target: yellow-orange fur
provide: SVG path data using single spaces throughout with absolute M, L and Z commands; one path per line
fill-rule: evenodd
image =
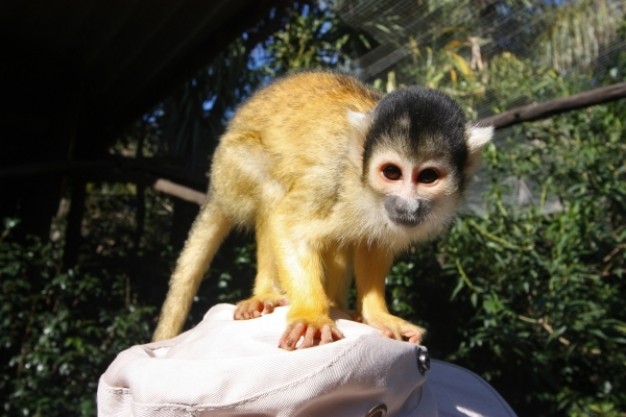
M 351 280 L 355 277 L 358 295 L 357 307 L 365 321 L 391 337 L 420 341 L 423 329 L 388 313 L 384 295 L 385 278 L 396 254 L 412 242 L 422 240 L 444 227 L 455 208 L 455 197 L 441 220 L 414 230 L 392 227 L 377 208 L 381 196 L 363 177 L 362 145 L 367 125 L 349 121 L 351 115 L 368 114 L 376 105 L 381 96 L 350 77 L 326 72 L 308 72 L 289 76 L 267 87 L 256 94 L 236 112 L 215 153 L 212 165 L 209 198 L 194 224 L 171 280 L 169 291 L 154 338 L 158 340 L 174 336 L 179 333 L 203 275 L 226 234 L 234 225 L 242 225 L 255 229 L 258 269 L 252 297 L 239 303 L 236 313 L 238 319 L 253 318 L 286 302 L 290 304 L 289 325 L 279 343 L 282 348 L 293 349 L 302 335 L 304 347 L 312 346 L 316 337 L 325 343 L 342 337 L 328 314 L 331 307 L 345 308 Z

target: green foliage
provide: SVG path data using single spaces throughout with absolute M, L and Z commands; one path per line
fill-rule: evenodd
M 12 242 L 8 227 L 0 239 L 0 349 L 3 360 L 0 382 L 3 416 L 49 416 L 74 415 L 95 416 L 95 395 L 99 376 L 119 351 L 134 343 L 145 342 L 149 337 L 149 319 L 155 308 L 138 305 L 129 291 L 128 278 L 121 275 L 108 280 L 76 270 L 61 270 L 59 264 L 60 252 L 56 246 L 32 239 L 24 243 Z M 6 221 L 5 225 L 9 227 L 11 222 Z
M 492 179 L 482 214 L 466 214 L 439 240 L 413 248 L 396 263 L 386 281 L 391 310 L 428 328 L 427 345 L 435 357 L 458 362 L 490 380 L 520 415 L 623 416 L 626 410 L 626 315 L 624 308 L 626 259 L 626 104 L 617 102 L 510 129 L 484 152 L 485 170 L 480 177 Z M 97 379 L 117 353 L 129 345 L 148 341 L 176 254 L 169 246 L 177 205 L 167 198 L 136 186 L 89 184 L 79 269 L 62 270 L 58 245 L 34 240 L 15 242 L 9 234 L 15 222 L 7 220 L 0 244 L 0 347 L 3 359 L 0 386 L 4 415 L 94 415 Z M 392 39 L 396 44 L 408 46 L 409 57 L 391 72 L 404 84 L 419 83 L 442 89 L 459 99 L 472 117 L 485 110 L 499 112 L 520 104 L 563 95 L 589 84 L 583 79 L 564 78 L 558 70 L 518 54 L 524 47 L 538 43 L 535 32 L 550 29 L 547 19 L 528 30 L 527 21 L 555 2 L 497 1 L 514 39 L 476 24 L 489 16 L 477 16 L 474 3 L 418 2 L 427 8 L 414 32 L 403 30 L 402 16 L 394 16 L 394 6 L 378 5 L 366 26 L 376 39 Z M 298 68 L 329 67 L 346 69 L 353 64 L 348 53 L 368 45 L 368 39 L 345 28 L 330 9 L 304 6 L 291 15 L 287 24 L 266 43 L 268 53 L 257 67 L 250 67 L 250 51 L 240 39 L 212 67 L 200 73 L 152 115 L 143 120 L 113 153 L 164 157 L 184 163 L 198 176 L 203 176 L 208 154 L 227 114 L 261 79 Z M 249 236 L 232 236 L 224 245 L 198 295 L 188 322 L 192 326 L 215 302 L 234 302 L 248 295 L 254 272 L 254 247 Z M 616 53 L 596 71 L 613 80 L 622 80 L 626 61 L 624 54 Z M 520 181 L 527 185 L 532 195 L 531 204 L 521 205 L 512 196 Z M 472 64 L 471 35 L 484 49 L 485 68 Z M 509 48 L 495 54 L 500 35 Z M 583 1 L 562 3 L 579 9 Z M 568 26 L 577 18 L 567 11 Z
M 520 391 L 513 385 L 507 389 L 514 400 L 522 404 L 544 403 L 554 411 L 573 412 L 586 405 L 608 403 L 626 409 L 626 379 L 622 370 L 626 362 L 626 316 L 621 306 L 625 288 L 623 282 L 626 253 L 626 173 L 623 162 L 626 151 L 623 125 L 624 109 L 614 105 L 586 110 L 537 125 L 524 127 L 523 134 L 534 139 L 530 146 L 506 149 L 509 153 L 502 161 L 514 176 L 536 175 L 543 193 L 557 195 L 563 206 L 563 210 L 549 214 L 542 213 L 542 202 L 526 211 L 504 207 L 498 193 L 487 198 L 494 203 L 486 216 L 459 224 L 450 235 L 459 275 L 472 277 L 473 284 L 460 281 L 457 297 L 471 303 L 476 310 L 468 326 L 464 327 L 465 340 L 455 358 L 469 358 L 484 351 L 491 358 L 484 374 L 498 380 L 508 379 L 512 363 L 521 380 L 533 381 L 534 392 Z
M 626 169 L 623 161 L 626 156 L 625 128 L 626 105 L 617 103 L 593 108 L 515 129 L 505 144 L 490 147 L 484 154 L 488 170 L 496 179 L 507 175 L 534 181 L 536 198 L 533 205 L 524 208 L 507 201 L 508 190 L 503 182 L 497 180 L 485 198 L 486 212 L 481 216 L 464 216 L 439 243 L 438 260 L 442 270 L 439 279 L 450 283 L 447 289 L 435 286 L 429 275 L 434 270 L 431 250 L 416 250 L 392 273 L 390 290 L 397 311 L 406 315 L 405 305 L 440 297 L 447 291 L 446 312 L 441 315 L 440 309 L 422 309 L 421 318 L 432 331 L 427 344 L 438 354 L 479 372 L 497 387 L 521 414 L 560 415 L 618 415 L 626 409 L 626 313 L 622 307 L 626 294 Z M 546 203 L 549 198 L 558 198 L 560 209 L 548 212 Z M 414 271 L 412 265 L 426 265 L 428 272 Z M 402 267 L 401 278 L 394 276 Z M 442 338 L 442 329 L 449 333 Z
M 369 47 L 369 39 L 362 34 L 354 32 L 344 25 L 335 13 L 329 7 L 323 6 L 311 7 L 305 6 L 291 12 L 287 23 L 284 28 L 275 33 L 267 45 L 266 65 L 263 70 L 270 76 L 275 77 L 291 71 L 300 69 L 329 68 L 348 70 L 352 64 L 350 58 L 356 51 L 365 49 Z
M 555 70 L 547 68 L 540 68 L 526 60 L 522 60 L 510 52 L 505 52 L 493 58 L 489 64 L 489 72 L 486 84 L 486 91 L 493 99 L 488 105 L 495 114 L 519 105 L 530 103 L 538 99 L 562 96 L 569 93 L 567 85 Z

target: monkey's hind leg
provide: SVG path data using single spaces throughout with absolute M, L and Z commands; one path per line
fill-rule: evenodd
M 192 227 L 189 236 L 179 257 L 173 274 L 170 280 L 169 289 L 163 306 L 158 324 L 153 336 L 153 341 L 161 340 L 173 337 L 179 334 L 188 315 L 192 302 L 204 275 L 221 243 L 232 227 L 231 221 L 215 203 L 209 201 L 201 210 Z
M 275 261 L 271 247 L 270 236 L 265 227 L 265 223 L 262 219 L 258 219 L 256 223 L 257 263 L 257 272 L 253 291 L 253 295 L 249 298 L 238 303 L 234 315 L 235 320 L 242 320 L 255 318 L 259 317 L 263 314 L 268 314 L 273 312 L 275 307 L 286 305 L 288 301 L 286 295 L 282 293 L 277 282 L 276 267 Z
M 355 250 L 355 274 L 357 290 L 357 303 L 360 309 L 363 321 L 367 324 L 379 329 L 384 336 L 394 339 L 407 341 L 413 343 L 421 343 L 426 330 L 388 312 L 385 298 L 385 278 L 392 264 L 392 258 L 384 249 L 371 247 L 367 245 L 362 245 Z

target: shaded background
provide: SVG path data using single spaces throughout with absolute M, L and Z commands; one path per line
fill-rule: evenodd
M 528 1 L 344 1 L 324 2 L 254 1 L 105 2 L 100 0 L 48 2 L 34 0 L 0 6 L 2 110 L 0 114 L 0 218 L 5 222 L 0 243 L 2 391 L 4 415 L 94 415 L 97 378 L 120 349 L 149 340 L 175 259 L 203 197 L 211 152 L 236 106 L 258 87 L 293 69 L 330 68 L 353 73 L 383 92 L 414 83 L 441 89 L 461 101 L 471 121 L 609 85 L 622 86 L 626 60 L 625 2 L 616 0 Z M 464 365 L 489 379 L 521 415 L 625 415 L 626 326 L 623 308 L 626 241 L 625 106 L 622 99 L 499 130 L 496 143 L 484 152 L 485 167 L 479 174 L 460 219 L 445 237 L 410 250 L 396 265 L 388 279 L 388 297 L 393 311 L 429 329 L 428 346 L 436 357 Z M 247 296 L 254 273 L 254 242 L 242 232 L 228 239 L 199 293 L 187 326 L 193 326 L 210 305 Z

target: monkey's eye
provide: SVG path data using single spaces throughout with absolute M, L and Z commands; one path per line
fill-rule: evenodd
M 418 180 L 420 183 L 429 184 L 433 183 L 439 179 L 439 174 L 436 170 L 429 168 L 421 171 L 418 176 Z
M 382 173 L 384 177 L 390 180 L 399 180 L 402 176 L 402 172 L 400 168 L 394 165 L 387 165 L 382 169 Z

